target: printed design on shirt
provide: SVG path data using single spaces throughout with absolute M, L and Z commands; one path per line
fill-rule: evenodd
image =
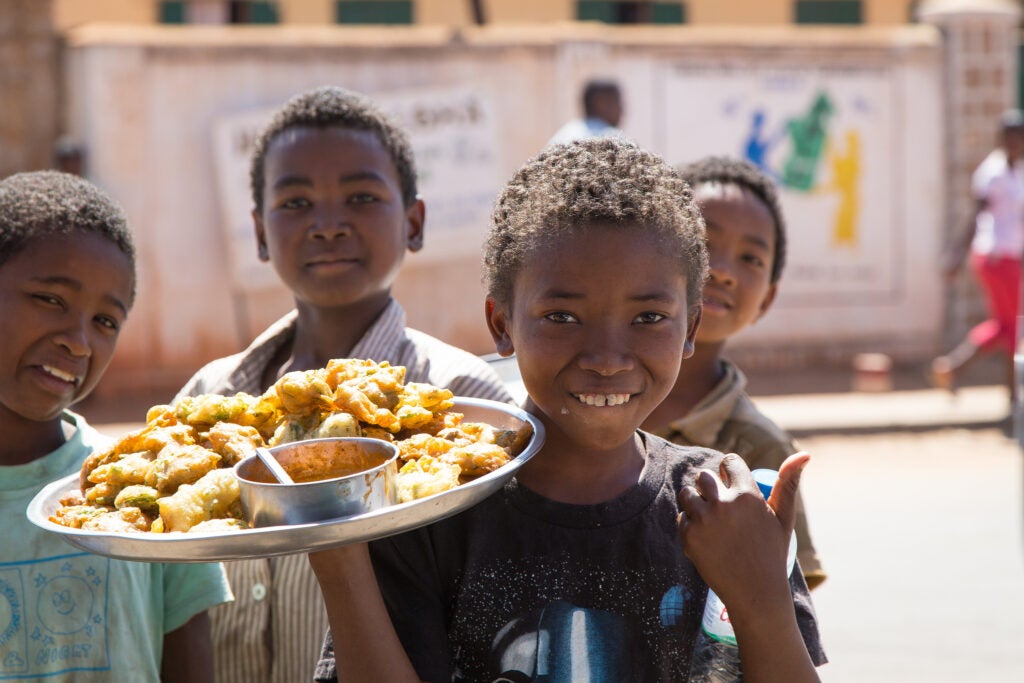
M 674 585 L 668 589 L 662 597 L 659 610 L 662 627 L 670 628 L 684 625 L 687 612 L 692 610 L 694 594 L 692 590 L 682 585 Z
M 44 678 L 74 671 L 110 669 L 106 618 L 109 566 L 109 559 L 87 553 L 0 565 L 0 681 L 31 677 Z
M 456 653 L 457 680 L 484 680 L 500 683 L 535 681 L 558 683 L 585 680 L 595 683 L 658 680 L 656 672 L 687 671 L 689 647 L 696 635 L 704 600 L 693 600 L 699 580 L 696 576 L 672 576 L 658 568 L 621 566 L 613 569 L 586 566 L 553 558 L 531 558 L 518 561 L 497 561 L 464 577 L 456 599 L 451 642 L 461 644 Z
M 640 674 L 631 664 L 630 653 L 637 647 L 632 641 L 637 632 L 628 625 L 628 619 L 604 610 L 583 608 L 561 600 L 556 600 L 543 607 L 533 610 L 512 620 L 498 633 L 492 648 L 492 655 L 500 673 L 493 683 L 517 683 L 521 681 L 544 681 L 554 683 L 570 683 L 575 680 L 591 683 L 614 683 L 640 679 Z

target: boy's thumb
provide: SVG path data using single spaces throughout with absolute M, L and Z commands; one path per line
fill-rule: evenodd
M 803 470 L 810 460 L 810 454 L 806 452 L 798 452 L 788 457 L 779 468 L 779 475 L 771 494 L 767 502 L 785 528 L 787 534 L 791 533 L 795 525 L 797 496 L 799 483 Z

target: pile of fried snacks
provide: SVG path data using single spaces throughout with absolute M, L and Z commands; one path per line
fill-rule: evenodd
M 401 503 L 438 493 L 499 468 L 520 453 L 533 435 L 528 422 L 520 430 L 500 430 L 484 423 L 463 422 L 463 415 L 454 411 L 451 391 L 422 383 L 404 383 L 405 367 L 365 360 L 341 359 L 330 361 L 326 368 L 287 373 L 260 397 L 239 393 L 233 396 L 203 395 L 182 398 L 172 405 L 158 405 L 148 410 L 145 427 L 119 438 L 110 448 L 91 454 L 81 466 L 80 489 L 64 495 L 50 520 L 65 526 L 98 531 L 167 533 L 248 529 L 239 501 L 239 488 L 232 467 L 256 448 L 312 438 L 359 436 L 388 440 L 399 447 L 398 499 Z

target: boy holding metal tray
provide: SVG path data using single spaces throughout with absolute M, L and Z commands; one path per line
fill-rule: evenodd
M 798 482 L 808 455 L 788 458 L 767 505 L 742 459 L 705 448 L 679 446 L 639 430 L 641 424 L 672 390 L 682 361 L 693 354 L 707 264 L 704 225 L 691 192 L 678 173 L 657 156 L 621 140 L 604 139 L 551 147 L 517 171 L 497 201 L 485 258 L 487 286 L 486 319 L 499 354 L 515 355 L 529 398 L 527 408 L 544 426 L 545 442 L 504 488 L 466 511 L 405 534 L 310 554 L 328 609 L 332 634 L 317 671 L 317 680 L 353 682 L 550 681 L 564 682 L 687 681 L 709 586 L 728 606 L 746 681 L 818 681 L 815 666 L 826 662 L 807 588 L 800 572 L 787 576 L 786 551 L 794 523 Z
M 295 299 L 295 309 L 258 336 L 243 352 L 213 361 L 198 372 L 177 395 L 261 393 L 288 372 L 321 368 L 335 358 L 360 358 L 406 366 L 406 382 L 422 382 L 449 389 L 456 395 L 510 402 L 511 398 L 496 374 L 480 358 L 406 326 L 404 311 L 390 293 L 406 252 L 417 252 L 423 245 L 425 208 L 417 196 L 415 164 L 408 136 L 367 97 L 336 87 L 323 87 L 295 96 L 276 113 L 256 142 L 251 165 L 252 212 L 259 259 L 270 262 Z M 254 682 L 279 683 L 310 680 L 328 622 L 316 580 L 303 554 L 226 563 L 236 602 L 212 612 L 217 682 Z

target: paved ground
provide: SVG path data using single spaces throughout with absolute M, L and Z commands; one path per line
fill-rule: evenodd
M 813 594 L 831 663 L 821 670 L 824 683 L 997 682 L 1024 681 L 1024 516 L 1021 448 L 1013 433 L 1006 388 L 995 385 L 963 387 L 956 395 L 920 388 L 882 393 L 817 393 L 757 396 L 758 405 L 793 433 L 813 458 L 802 485 L 813 535 L 831 577 Z
M 793 432 L 813 457 L 802 484 L 812 530 L 831 578 L 814 594 L 826 648 L 832 661 L 821 672 L 824 683 L 940 683 L 1024 681 L 1024 543 L 1021 448 L 1009 429 L 1007 391 L 996 385 L 967 386 L 955 396 L 923 387 L 918 378 L 897 383 L 898 390 L 884 393 L 851 393 L 845 379 L 805 384 L 798 393 L 758 393 L 758 388 L 786 386 L 765 376 L 751 378 L 756 400 L 768 414 Z M 137 401 L 126 410 L 100 405 L 84 406 L 82 412 L 111 435 L 123 433 L 144 409 Z
M 800 443 L 814 455 L 802 485 L 814 537 L 831 577 L 813 594 L 831 663 L 821 671 L 825 683 L 984 682 L 1024 681 L 1024 567 L 1022 551 L 1021 454 L 1018 444 L 997 428 L 971 429 L 949 428 L 926 431 L 881 432 L 873 434 L 807 436 Z

